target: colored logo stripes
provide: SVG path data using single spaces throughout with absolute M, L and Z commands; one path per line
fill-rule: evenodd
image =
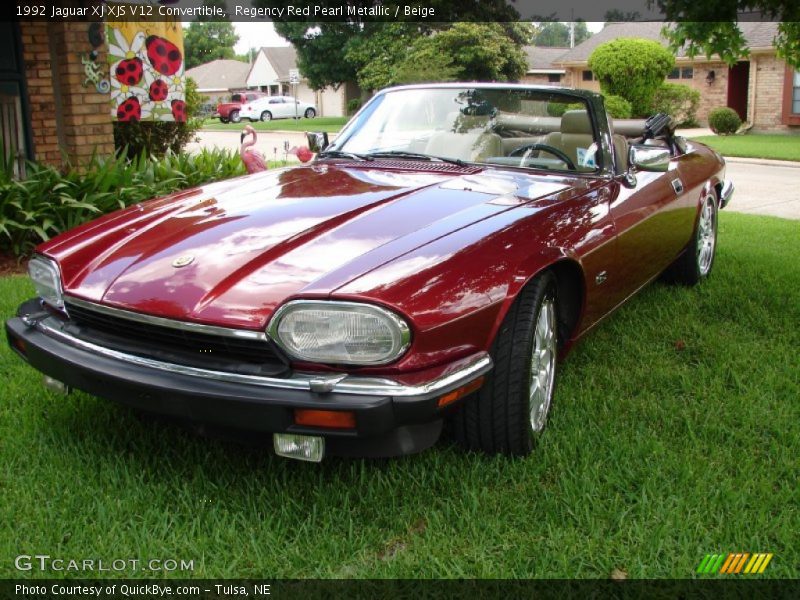
M 718 573 L 723 574 L 762 574 L 773 557 L 773 553 L 730 553 L 728 554 L 707 554 L 701 562 L 695 573 L 702 574 Z

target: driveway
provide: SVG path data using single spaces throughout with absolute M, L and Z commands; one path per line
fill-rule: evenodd
M 726 211 L 767 215 L 800 220 L 800 163 L 756 159 L 726 158 L 728 164 L 727 175 L 734 183 L 736 191 Z M 284 153 L 284 144 L 288 141 L 289 147 L 306 145 L 305 134 L 296 132 L 259 132 L 256 147 L 268 160 L 287 160 L 287 162 L 298 162 L 294 155 Z M 187 149 L 191 151 L 206 147 L 221 147 L 237 152 L 240 146 L 239 132 L 234 131 L 217 132 L 200 131 L 199 141 L 188 145 Z
M 727 177 L 734 183 L 736 190 L 732 199 L 726 210 L 745 213 L 774 216 L 800 220 L 800 163 L 738 158 L 727 158 Z

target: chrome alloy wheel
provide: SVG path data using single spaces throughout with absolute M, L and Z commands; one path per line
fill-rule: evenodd
M 697 262 L 699 273 L 702 276 L 707 275 L 711 268 L 714 256 L 716 237 L 717 220 L 713 196 L 709 196 L 705 201 L 703 206 L 698 225 Z
M 544 429 L 553 396 L 556 365 L 556 351 L 557 347 L 555 305 L 553 298 L 548 294 L 543 299 L 539 310 L 535 327 L 531 359 L 529 393 L 530 419 L 532 430 L 537 433 Z

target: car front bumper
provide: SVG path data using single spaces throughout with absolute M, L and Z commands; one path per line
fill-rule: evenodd
M 325 437 L 327 453 L 352 456 L 391 456 L 422 451 L 436 442 L 442 429 L 443 410 L 438 406 L 440 397 L 486 374 L 493 365 L 487 353 L 480 353 L 436 371 L 436 377 L 408 384 L 389 379 L 326 373 L 296 373 L 286 378 L 272 378 L 203 369 L 159 361 L 106 348 L 78 338 L 65 331 L 62 320 L 43 311 L 37 300 L 22 304 L 17 316 L 5 322 L 9 345 L 35 369 L 67 386 L 150 412 L 217 427 L 264 434 L 287 433 Z M 349 411 L 355 415 L 355 428 L 332 429 L 295 424 L 295 409 Z
M 725 208 L 730 201 L 733 195 L 735 189 L 733 183 L 729 180 L 725 180 L 722 185 L 719 201 L 719 208 Z

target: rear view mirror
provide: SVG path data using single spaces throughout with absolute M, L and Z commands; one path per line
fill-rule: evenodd
M 658 146 L 638 145 L 631 145 L 629 153 L 629 164 L 637 169 L 641 171 L 664 172 L 668 170 L 671 157 L 670 149 Z
M 327 132 L 306 132 L 308 146 L 311 152 L 316 154 L 325 150 L 329 144 L 329 141 Z

